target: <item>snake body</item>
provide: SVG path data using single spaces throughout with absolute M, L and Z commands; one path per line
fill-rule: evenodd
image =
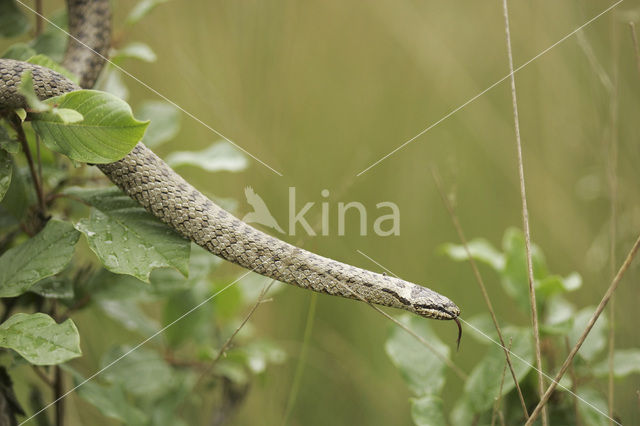
M 447 298 L 425 287 L 396 278 L 351 266 L 301 249 L 264 233 L 241 221 L 222 209 L 187 182 L 142 143 L 138 143 L 130 153 L 118 162 L 98 165 L 99 169 L 114 183 L 151 213 L 181 234 L 212 253 L 238 265 L 279 281 L 315 291 L 406 310 L 428 318 L 458 320 L 459 308 Z M 36 95 L 44 99 L 84 87 L 92 87 L 103 66 L 110 42 L 110 19 L 109 0 L 68 0 L 70 42 L 62 65 L 80 77 L 80 87 L 51 69 L 14 60 L 0 59 L 0 109 L 11 109 L 25 107 L 25 101 L 18 91 L 22 73 L 31 69 Z

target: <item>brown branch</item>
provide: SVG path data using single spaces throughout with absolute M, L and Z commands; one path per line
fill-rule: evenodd
M 538 375 L 538 391 L 541 396 L 544 389 L 544 380 L 542 371 L 541 350 L 538 321 L 538 317 L 534 281 L 531 247 L 531 241 L 525 185 L 521 139 L 518 112 L 516 91 L 509 21 L 507 0 L 503 0 L 503 9 L 508 58 L 510 71 L 511 92 L 512 98 L 514 121 L 516 137 L 518 168 L 522 206 L 522 215 L 525 238 L 525 245 L 527 261 L 527 266 L 532 325 L 535 348 L 536 364 Z M 543 411 L 542 422 L 544 426 L 548 425 L 548 418 L 545 407 Z
M 624 274 L 631 264 L 640 246 L 640 236 L 639 236 L 627 256 L 610 285 L 598 306 L 589 321 L 585 329 L 573 348 L 557 374 L 532 413 L 525 425 L 531 425 L 540 413 L 540 412 L 557 386 L 559 382 L 566 372 L 587 336 L 595 324 L 597 320 L 615 291 Z
M 56 426 L 64 426 L 65 410 L 64 400 L 63 395 L 65 394 L 64 387 L 64 378 L 62 369 L 58 366 L 55 366 L 54 389 L 54 397 L 56 412 Z
M 448 198 L 446 197 L 441 180 L 436 170 L 432 168 L 432 175 L 441 198 L 446 208 L 453 223 L 455 229 L 468 257 L 471 266 L 476 280 L 481 290 L 483 297 L 488 309 L 494 326 L 497 332 L 501 348 L 503 349 L 508 367 L 512 376 L 525 417 L 528 418 L 528 412 L 525 401 L 512 364 L 510 354 L 503 337 L 501 329 L 498 323 L 497 318 L 485 285 L 476 263 L 471 254 L 468 243 L 456 214 Z
M 16 132 L 26 157 L 29 167 L 31 176 L 33 181 L 40 210 L 41 218 L 46 218 L 46 205 L 41 182 L 38 177 L 32 156 L 30 151 L 25 133 L 19 118 L 15 115 L 13 115 L 12 126 Z

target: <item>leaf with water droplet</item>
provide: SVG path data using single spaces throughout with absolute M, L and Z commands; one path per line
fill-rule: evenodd
M 59 325 L 50 317 L 42 313 L 29 314 L 19 313 L 14 315 L 0 325 L 0 346 L 12 349 L 16 351 L 32 364 L 41 365 L 53 365 L 62 363 L 82 355 L 79 344 L 79 333 L 73 321 L 69 319 Z
M 190 251 L 190 242 L 153 216 L 117 188 L 93 189 L 70 188 L 67 192 L 83 200 L 92 206 L 90 217 L 79 221 L 76 225 L 76 229 L 85 234 L 91 248 L 108 270 L 116 273 L 132 275 L 143 281 L 148 282 L 151 271 L 156 268 L 169 267 L 177 269 L 182 275 L 187 276 Z
M 53 275 L 63 270 L 73 256 L 75 245 L 80 235 L 70 223 L 55 220 L 51 220 L 42 231 L 24 243 L 5 252 L 0 258 L 0 297 L 14 297 L 26 292 L 31 286 L 42 279 Z

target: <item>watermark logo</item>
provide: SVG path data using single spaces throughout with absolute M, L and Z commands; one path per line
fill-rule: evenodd
M 356 201 L 346 203 L 338 202 L 336 206 L 326 200 L 330 194 L 329 190 L 323 189 L 320 194 L 323 199 L 317 207 L 316 202 L 308 202 L 298 209 L 296 202 L 296 187 L 289 187 L 288 214 L 288 230 L 284 230 L 270 211 L 263 199 L 250 187 L 245 187 L 245 195 L 247 202 L 253 209 L 241 219 L 247 223 L 259 224 L 290 236 L 295 236 L 300 229 L 310 236 L 317 236 L 316 232 L 308 220 L 314 221 L 319 212 L 320 222 L 320 234 L 326 236 L 335 231 L 340 237 L 347 233 L 346 227 L 347 217 L 356 217 L 359 221 L 357 225 L 360 236 L 366 236 L 370 231 L 379 236 L 400 236 L 400 211 L 398 205 L 389 201 L 380 202 L 376 204 L 374 214 L 371 214 L 363 203 Z
M 276 230 L 279 232 L 284 234 L 285 232 L 279 225 L 271 213 L 263 199 L 257 194 L 255 192 L 252 187 L 246 187 L 244 192 L 247 202 L 253 207 L 253 211 L 246 214 L 241 220 L 247 223 L 256 223 Z

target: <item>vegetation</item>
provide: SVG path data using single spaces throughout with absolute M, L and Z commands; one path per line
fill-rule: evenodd
M 631 265 L 638 242 L 618 271 L 621 247 L 628 251 L 637 235 L 635 126 L 618 131 L 618 122 L 638 103 L 619 94 L 616 55 L 612 71 L 601 65 L 598 51 L 582 33 L 575 34 L 585 59 L 570 69 L 587 69 L 606 88 L 592 96 L 605 124 L 603 170 L 593 171 L 593 157 L 580 170 L 576 190 L 598 212 L 569 231 L 598 229 L 593 241 L 578 241 L 591 247 L 582 265 L 574 253 L 557 260 L 562 250 L 571 251 L 574 245 L 551 246 L 554 226 L 542 232 L 548 257 L 519 229 L 503 225 L 521 220 L 518 213 L 502 216 L 503 203 L 519 207 L 517 198 L 494 196 L 516 188 L 525 178 L 500 186 L 506 170 L 516 176 L 513 151 L 508 151 L 507 167 L 486 178 L 495 185 L 478 197 L 478 165 L 500 160 L 469 147 L 446 172 L 448 182 L 469 184 L 446 194 L 436 172 L 435 176 L 445 207 L 429 229 L 444 229 L 447 209 L 461 242 L 440 244 L 439 256 L 416 275 L 441 265 L 445 282 L 463 280 L 470 285 L 443 292 L 461 304 L 465 333 L 460 349 L 442 337 L 442 324 L 395 312 L 376 319 L 366 305 L 313 295 L 309 304 L 301 303 L 277 311 L 296 342 L 269 315 L 255 319 L 256 310 L 277 297 L 288 301 L 282 285 L 251 273 L 241 273 L 176 234 L 107 182 L 91 164 L 115 162 L 140 141 L 160 152 L 169 164 L 198 179 L 200 169 L 223 186 L 228 173 L 242 172 L 251 183 L 264 180 L 245 154 L 219 138 L 207 145 L 172 144 L 178 136 L 199 134 L 182 122 L 182 112 L 171 102 L 143 99 L 116 65 L 141 66 L 159 59 L 148 44 L 128 41 L 151 11 L 166 0 L 141 0 L 118 22 L 111 60 L 94 90 L 77 91 L 42 102 L 35 97 L 30 73 L 23 76 L 21 90 L 30 107 L 15 111 L 1 111 L 0 134 L 0 354 L 0 417 L 44 425 L 85 424 L 90 417 L 97 424 L 155 425 L 226 424 L 304 424 L 353 423 L 367 412 L 367 424 L 400 424 L 411 419 L 415 425 L 522 424 L 538 404 L 541 372 L 536 369 L 536 349 L 540 349 L 544 391 L 564 363 L 568 366 L 538 423 L 577 425 L 627 424 L 639 418 L 633 378 L 640 374 L 640 344 L 635 336 L 635 312 L 623 317 L 614 309 L 603 315 L 597 301 L 613 291 Z M 379 103 L 345 86 L 339 89 L 365 100 L 343 125 L 330 129 L 331 140 L 317 128 L 317 113 L 306 97 L 327 90 L 308 79 L 304 85 L 280 69 L 270 77 L 234 81 L 233 54 L 215 68 L 233 90 L 226 113 L 209 94 L 200 108 L 227 119 L 239 111 L 255 121 L 244 137 L 252 141 L 252 131 L 269 139 L 297 139 L 298 130 L 310 135 L 309 145 L 286 147 L 314 195 L 327 186 L 335 198 L 352 178 L 335 173 L 335 188 L 308 175 L 308 162 L 330 163 L 330 153 L 347 145 L 335 133 L 389 145 L 370 122 L 371 132 L 349 136 L 357 115 L 372 104 L 391 122 L 423 123 L 422 113 L 412 122 L 389 101 L 413 100 L 413 86 L 397 96 L 386 58 L 368 68 L 391 80 L 389 88 L 378 88 L 379 80 L 361 71 L 357 79 Z M 34 27 L 29 16 L 14 0 L 0 0 L 0 36 L 7 39 L 2 57 L 23 60 L 71 75 L 60 66 L 67 36 L 38 18 Z M 283 121 L 278 109 L 259 106 L 270 94 L 270 80 L 283 78 L 279 94 L 306 124 L 278 133 L 274 130 Z M 399 44 L 408 43 L 398 23 L 411 22 L 415 11 L 376 3 L 371 10 L 389 22 L 378 45 L 388 41 L 388 30 Z M 416 196 L 414 184 L 397 191 L 384 178 L 372 190 L 399 196 L 402 213 L 402 236 L 409 235 L 405 211 L 436 209 Z M 247 46 L 245 37 L 260 47 L 245 53 L 253 61 L 242 70 L 269 66 L 272 39 L 242 29 L 236 52 Z M 457 139 L 474 139 L 487 120 L 484 110 L 451 135 L 439 135 L 455 153 Z M 628 47 L 626 77 L 640 70 L 634 24 L 626 45 L 614 38 L 611 45 Z M 240 7 L 222 10 L 208 30 L 224 33 L 228 16 L 260 19 Z M 539 136 L 563 130 L 553 120 L 565 110 L 546 105 Z M 566 201 L 565 194 L 535 181 L 533 198 Z M 584 96 L 581 73 L 567 77 L 560 73 L 552 77 Z M 503 118 L 518 109 L 514 96 L 513 105 L 490 101 L 486 109 Z M 571 224 L 556 207 L 536 210 L 549 223 Z M 540 346 L 532 337 L 530 284 L 535 290 Z M 337 67 L 324 69 L 338 81 L 354 56 L 346 53 Z M 355 41 L 332 40 L 333 20 L 319 35 L 340 48 Z M 455 64 L 449 51 L 436 51 L 437 67 Z M 488 239 L 465 240 L 460 221 Z M 512 127 L 496 124 L 490 135 L 505 133 L 507 141 L 513 142 Z M 404 75 L 413 85 L 436 66 L 425 60 L 416 80 Z M 617 15 L 613 29 L 638 18 L 630 13 Z M 313 67 L 315 56 L 303 56 L 290 67 Z M 234 199 L 211 196 L 230 211 L 238 205 Z M 564 156 L 556 174 L 563 176 L 574 166 Z M 412 251 L 431 258 L 421 237 Z M 589 131 L 576 126 L 569 135 L 587 140 Z M 535 176 L 545 176 L 554 163 L 545 159 Z M 65 27 L 65 12 L 52 14 L 54 24 Z M 619 149 L 625 154 L 618 169 L 618 140 L 634 140 Z M 594 283 L 615 277 L 608 293 Z M 326 115 L 347 116 L 333 103 Z M 489 240 L 505 231 L 499 250 Z M 445 231 L 432 241 L 452 241 L 452 234 Z M 345 151 L 346 165 L 361 153 Z M 402 249 L 388 258 L 408 259 Z M 470 290 L 473 278 L 479 283 L 480 293 Z M 613 339 L 623 326 L 627 339 Z M 631 297 L 616 306 L 635 306 Z M 225 96 L 225 91 L 211 84 L 216 95 Z M 264 11 L 272 22 L 281 15 Z M 438 156 L 439 147 L 421 154 Z M 318 29 L 300 21 L 306 32 Z M 394 251 L 386 239 L 381 250 Z M 125 100 L 134 92 L 134 108 Z M 616 382 L 627 393 L 613 392 Z M 384 176 L 403 175 L 395 168 Z M 187 43 L 190 34 L 174 36 Z M 468 262 L 474 275 L 462 272 Z M 468 74 L 455 74 L 468 83 Z

